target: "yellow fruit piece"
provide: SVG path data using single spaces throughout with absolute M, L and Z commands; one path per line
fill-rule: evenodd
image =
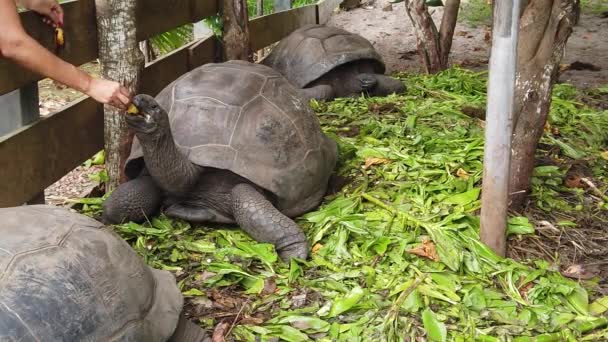
M 62 46 L 64 45 L 64 32 L 62 28 L 56 28 L 55 31 L 55 36 L 57 45 Z
M 603 151 L 605 152 L 600 153 L 600 155 L 603 159 L 608 160 L 608 151 Z
M 134 115 L 137 115 L 139 112 L 138 108 L 133 104 L 129 104 L 129 105 L 127 109 L 127 113 Z

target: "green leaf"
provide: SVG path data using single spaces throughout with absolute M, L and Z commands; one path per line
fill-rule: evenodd
M 315 317 L 305 316 L 292 315 L 283 318 L 277 322 L 281 324 L 288 323 L 293 327 L 299 330 L 303 330 L 309 333 L 315 333 L 326 332 L 330 329 L 330 324 L 320 319 Z
M 512 217 L 508 219 L 507 235 L 511 235 L 514 234 L 519 235 L 530 234 L 534 234 L 535 230 L 533 225 L 529 221 L 528 217 L 519 216 L 517 217 Z
M 589 307 L 589 310 L 591 314 L 597 316 L 602 314 L 607 311 L 608 311 L 608 296 L 604 296 L 591 303 Z
M 306 341 L 310 340 L 307 335 L 294 328 L 290 326 L 284 325 L 283 324 L 280 328 L 280 332 L 278 335 L 280 338 L 290 342 L 297 342 Z
M 204 296 L 205 294 L 205 293 L 195 288 L 192 288 L 188 290 L 181 293 L 186 297 L 197 296 Z
M 447 330 L 443 322 L 438 321 L 434 312 L 427 308 L 422 313 L 422 321 L 428 337 L 430 341 L 441 342 L 447 341 Z
M 459 205 L 463 206 L 473 202 L 478 199 L 481 189 L 479 188 L 474 188 L 466 192 L 454 195 L 448 197 L 442 201 L 443 203 Z
M 345 297 L 335 300 L 333 304 L 329 313 L 328 317 L 334 317 L 343 313 L 349 310 L 357 304 L 358 304 L 365 294 L 365 291 L 361 287 L 357 286 L 352 289 Z
M 570 295 L 567 296 L 568 301 L 577 311 L 579 313 L 584 315 L 588 313 L 589 308 L 587 291 L 580 286 L 576 286 Z
M 185 241 L 181 241 L 181 242 L 185 249 L 189 250 L 189 251 L 201 253 L 211 253 L 215 252 L 216 248 L 214 243 L 208 241 L 202 240 L 192 241 L 192 242 L 184 240 Z

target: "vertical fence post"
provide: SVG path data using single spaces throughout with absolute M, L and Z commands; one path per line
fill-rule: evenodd
M 0 136 L 7 134 L 23 126 L 31 124 L 40 118 L 39 103 L 39 91 L 37 82 L 33 82 L 19 89 L 1 96 L 0 97 Z M 28 204 L 45 204 L 45 198 L 44 189 L 26 203 Z
M 134 94 L 138 91 L 140 78 L 144 65 L 144 58 L 138 43 L 136 33 L 136 0 L 96 0 L 97 27 L 98 33 L 99 56 L 103 77 L 123 84 Z M 124 165 L 129 155 L 133 136 L 129 131 L 122 111 L 106 104 L 104 108 L 104 134 L 106 158 L 106 168 L 109 178 L 106 191 L 111 191 L 120 183 L 125 180 Z
M 512 122 L 517 55 L 517 49 L 520 0 L 503 0 L 495 4 L 493 19 L 493 31 L 491 55 L 489 69 L 488 92 L 485 139 L 481 219 L 481 240 L 500 256 L 506 256 L 506 235 L 508 200 L 508 191 L 511 148 Z

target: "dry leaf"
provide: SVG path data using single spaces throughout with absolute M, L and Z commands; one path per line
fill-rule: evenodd
M 518 289 L 520 294 L 523 297 L 521 298 L 527 299 L 527 295 L 529 291 L 533 288 L 534 284 L 533 282 L 529 282 Z
M 603 159 L 608 160 L 608 151 L 603 151 L 605 152 L 600 153 L 600 155 Z
M 573 264 L 575 265 L 571 265 L 561 272 L 563 276 L 570 278 L 587 280 L 592 278 L 596 276 L 595 272 L 592 271 L 585 268 L 585 266 L 578 264 Z
M 569 188 L 585 188 L 585 187 L 581 180 L 581 177 L 577 175 L 571 175 L 567 177 L 565 181 L 565 185 Z
M 436 248 L 434 244 L 431 240 L 425 240 L 421 245 L 413 249 L 406 251 L 409 253 L 424 257 L 425 257 L 432 260 L 437 262 L 440 261 L 439 257 L 437 253 Z
M 470 174 L 468 172 L 461 168 L 459 168 L 456 173 L 456 175 L 460 178 L 464 180 L 468 180 L 470 176 Z
M 314 245 L 311 251 L 313 255 L 314 254 L 317 253 L 323 246 L 322 244 L 318 243 Z
M 390 163 L 390 160 L 385 158 L 370 157 L 365 160 L 365 164 L 363 168 L 366 169 L 373 165 L 385 164 Z
M 276 283 L 274 279 L 274 277 L 272 277 L 265 279 L 264 286 L 264 287 L 261 294 L 266 295 L 274 293 L 277 289 Z
M 225 338 L 224 337 L 228 330 L 230 325 L 226 322 L 222 322 L 215 327 L 212 337 L 212 342 L 224 342 Z
M 257 317 L 256 317 L 247 316 L 240 320 L 239 319 L 239 324 L 242 325 L 259 325 L 263 323 L 264 321 L 264 319 Z

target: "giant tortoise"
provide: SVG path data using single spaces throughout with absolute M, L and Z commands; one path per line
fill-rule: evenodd
M 323 25 L 313 24 L 304 26 L 294 31 L 280 42 L 261 63 L 271 67 L 281 73 L 292 83 L 305 91 L 307 97 L 312 98 L 326 100 L 338 97 L 357 96 L 361 94 L 373 96 L 383 96 L 393 93 L 402 93 L 406 89 L 403 82 L 385 75 L 385 65 L 381 57 L 370 42 L 361 36 L 338 28 Z
M 128 244 L 114 233 L 92 218 L 60 208 L 44 205 L 34 205 L 0 209 L 1 236 L 0 241 L 0 341 L 152 341 L 165 341 L 196 342 L 210 340 L 205 332 L 181 314 L 183 298 L 172 274 L 148 267 Z
M 125 172 L 130 181 L 120 185 L 104 203 L 103 219 L 107 222 L 142 221 L 158 212 L 162 205 L 165 215 L 195 223 L 207 222 L 236 223 L 255 240 L 274 244 L 279 256 L 286 261 L 291 257 L 307 258 L 308 246 L 304 233 L 290 217 L 298 216 L 316 207 L 323 198 L 337 158 L 337 144 L 322 133 L 317 117 L 296 89 L 280 74 L 267 66 L 241 61 L 205 64 L 185 74 L 169 85 L 154 98 L 141 94 L 134 97 L 133 102 L 138 111 L 126 115 L 126 121 L 135 134 L 131 154 L 126 163 Z

